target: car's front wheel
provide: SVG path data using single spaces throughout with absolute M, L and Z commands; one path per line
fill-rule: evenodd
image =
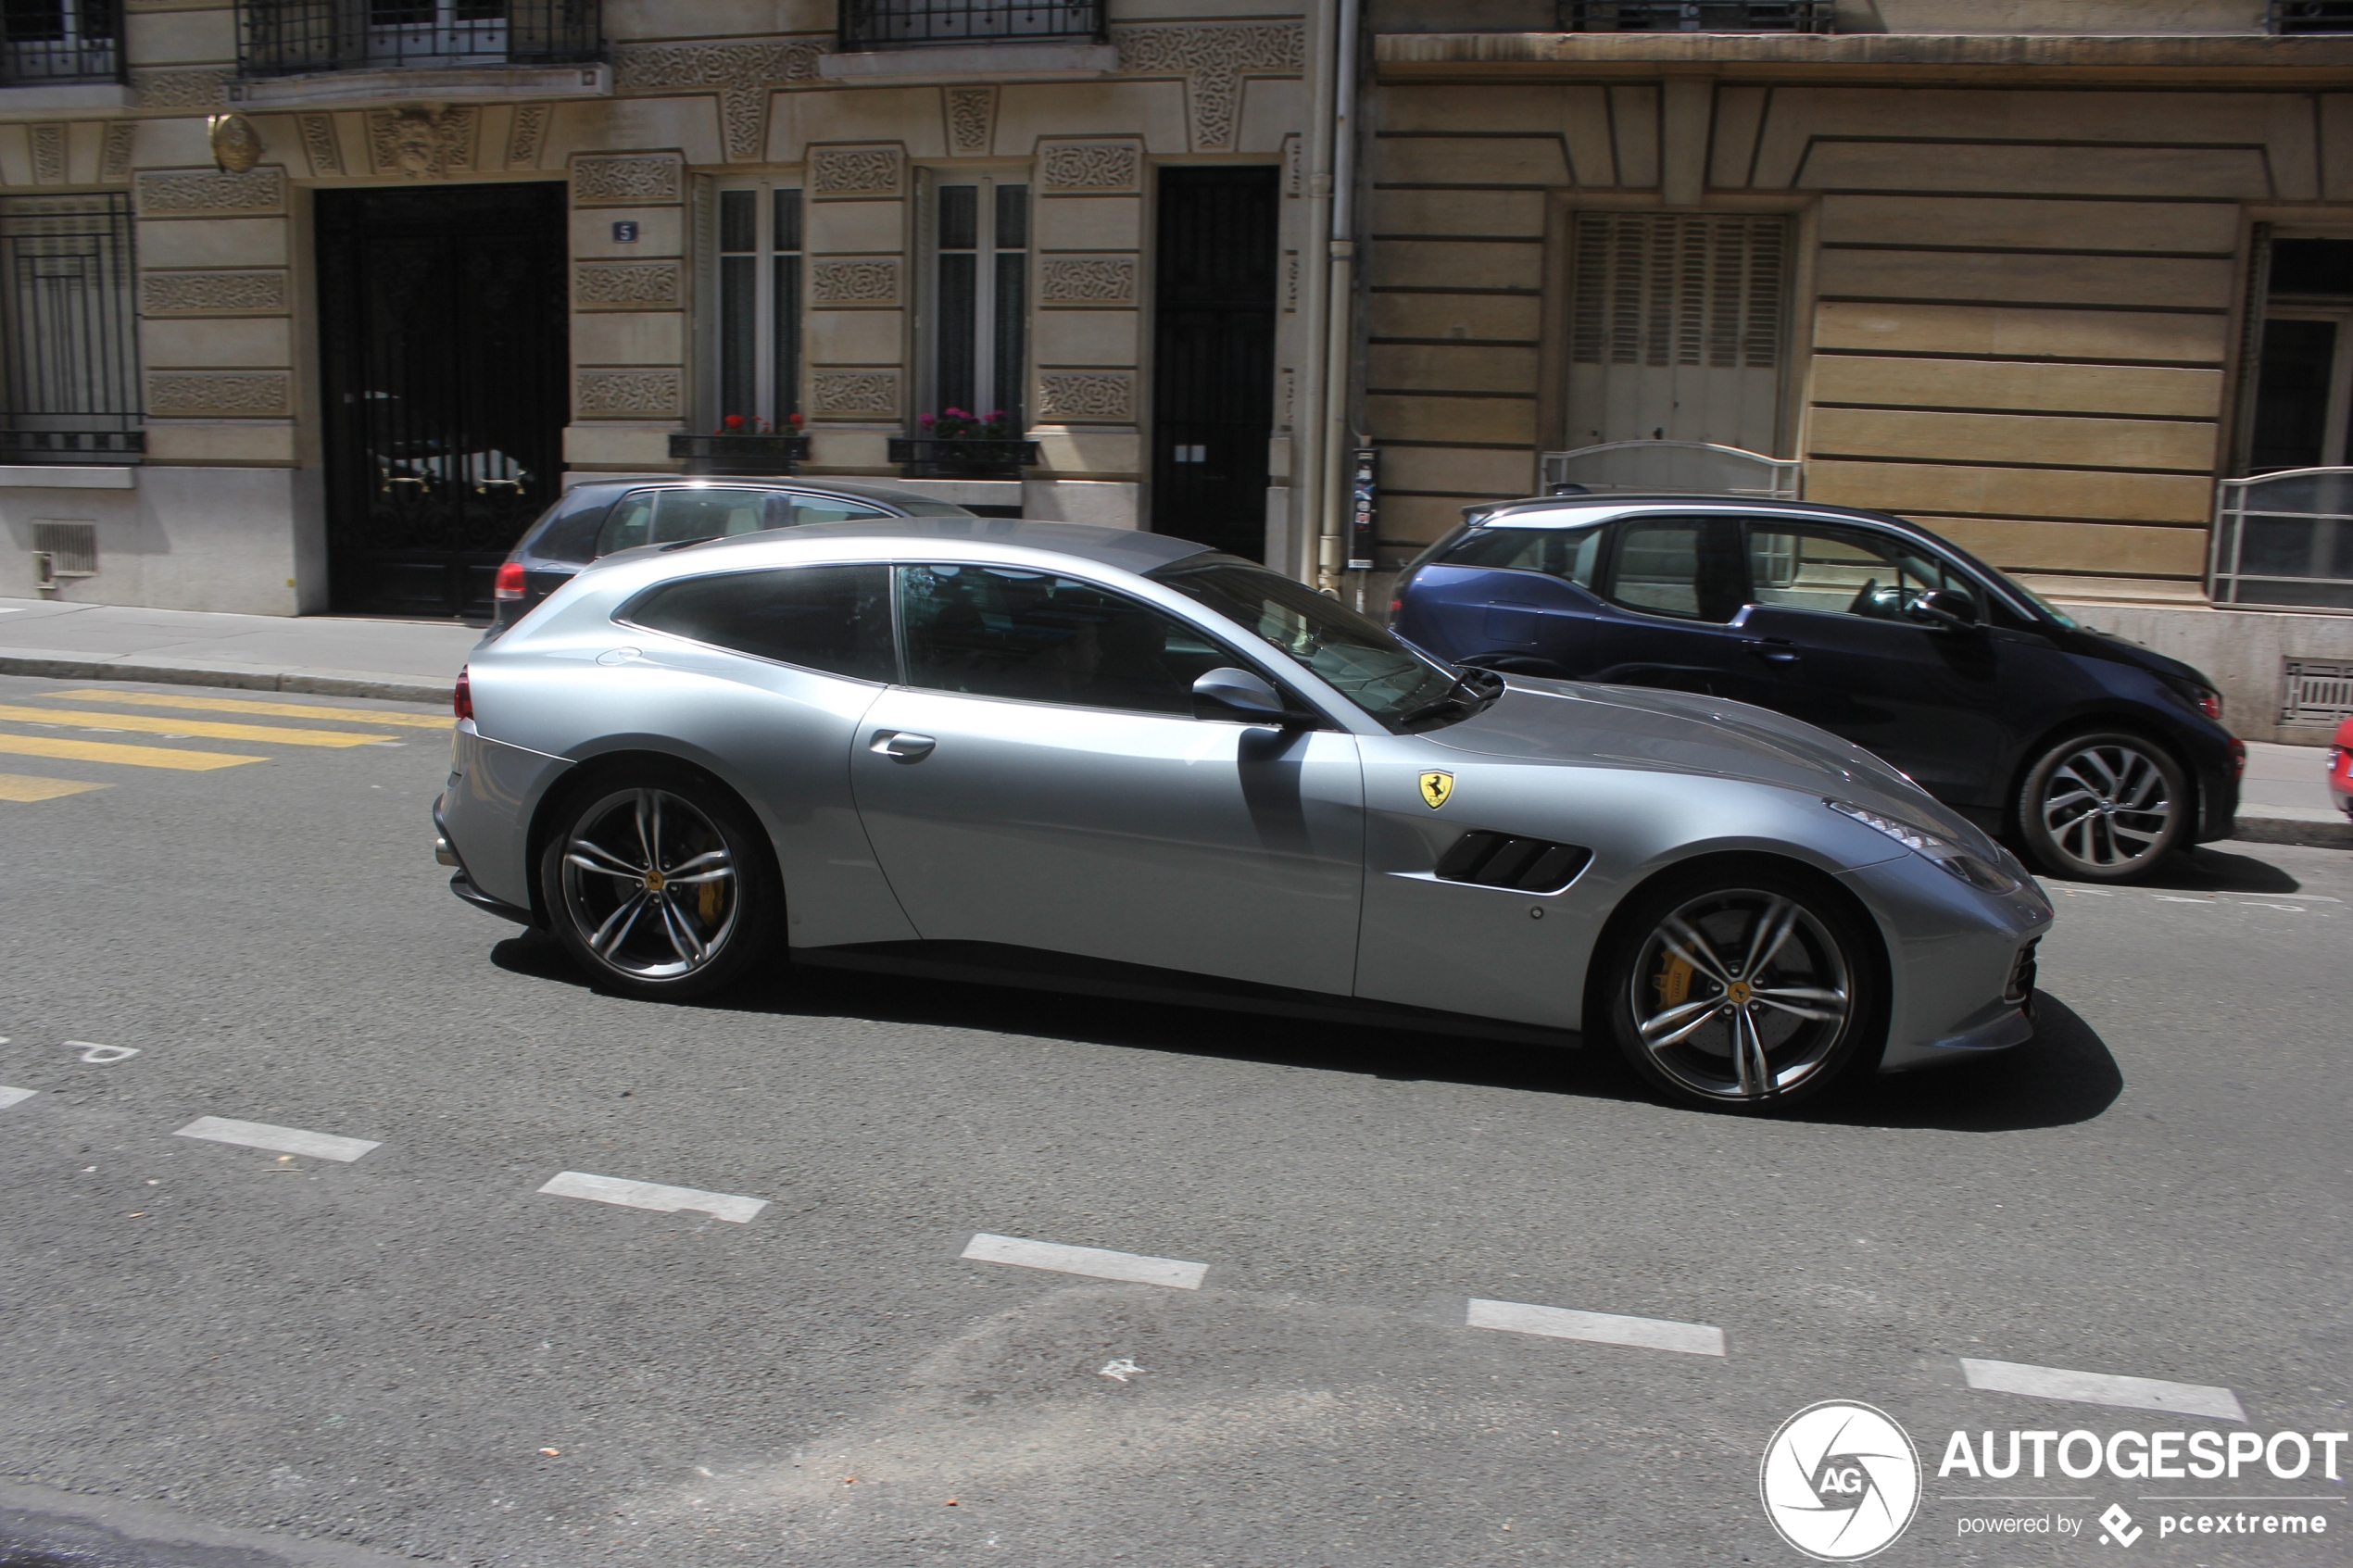
M 771 945 L 780 897 L 757 823 L 732 795 L 689 769 L 646 769 L 641 776 L 613 777 L 584 790 L 562 810 L 541 856 L 542 892 L 554 933 L 576 961 L 601 981 L 644 997 L 686 997 L 712 992 L 738 979 Z
M 1715 1106 L 1756 1109 L 1792 1104 L 1822 1091 L 1857 1061 L 1877 1060 L 1886 1030 L 1876 950 L 1859 917 L 1806 878 L 1768 867 L 1728 868 L 1671 878 L 1645 891 L 1629 911 L 1603 981 L 1611 1033 L 1624 1058 L 1645 1081 L 1672 1098 Z
M 2188 838 L 2193 803 L 2183 771 L 2165 750 L 2142 737 L 2125 733 L 2092 733 L 2067 737 L 2045 750 L 2028 771 L 2017 805 L 2020 836 L 2039 869 L 2057 878 L 2120 884 L 2145 874 Z

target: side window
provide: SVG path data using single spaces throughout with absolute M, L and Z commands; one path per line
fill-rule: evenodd
M 881 508 L 841 497 L 807 495 L 796 495 L 792 497 L 795 525 L 799 525 L 839 521 L 892 515 Z
M 595 541 L 594 555 L 596 558 L 649 543 L 652 518 L 658 492 L 649 490 L 630 492 L 615 506 L 603 523 Z
M 1604 529 L 1598 526 L 1574 530 L 1489 527 L 1471 530 L 1440 558 L 1446 564 L 1537 571 L 1593 590 Z
M 1742 602 L 1738 524 L 1730 519 L 1642 519 L 1620 525 L 1609 596 L 1617 603 L 1645 612 L 1717 622 L 1728 621 L 1739 611 Z
M 791 568 L 691 578 L 661 587 L 624 613 L 632 624 L 765 659 L 863 681 L 888 683 L 896 677 L 887 568 L 876 564 Z
M 1810 526 L 1796 528 L 1756 522 L 1750 524 L 1748 555 L 1754 601 L 1761 605 L 1893 621 L 1904 621 L 1906 608 L 1926 592 L 1947 590 L 1966 595 L 1974 604 L 1980 598 L 1969 583 L 1940 560 L 1898 538 L 1855 530 Z
M 1192 682 L 1209 670 L 1235 662 L 1231 654 L 1176 618 L 1090 584 L 1045 573 L 994 567 L 937 565 L 900 568 L 900 604 L 909 684 L 939 690 L 1038 702 L 1154 713 L 1190 714 Z

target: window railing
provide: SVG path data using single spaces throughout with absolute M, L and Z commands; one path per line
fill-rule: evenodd
M 120 0 L 0 0 L 0 86 L 120 82 L 125 81 L 123 52 L 120 47 Z
M 1544 494 L 1625 493 L 1749 495 L 1784 499 L 1799 498 L 1803 466 L 1797 459 L 1778 459 L 1743 449 L 1705 443 L 1653 439 L 1613 442 L 1569 451 L 1541 453 L 1541 472 Z
M 2219 482 L 2208 592 L 2215 604 L 2298 608 L 2353 609 L 2353 467 L 2296 470 Z
M 1102 42 L 1104 34 L 1104 0 L 839 0 L 838 47 L 845 52 L 883 50 L 941 44 L 1011 42 Z
M 1558 0 L 1557 27 L 1567 31 L 1830 32 L 1834 10 L 1832 0 Z
M 2305 33 L 2353 32 L 2353 0 L 2271 0 L 2269 22 L 2271 32 L 2284 34 Z
M 0 362 L 5 364 L 5 403 L 0 405 L 0 464 L 135 463 L 144 448 L 132 296 L 132 214 L 126 194 L 0 198 Z
M 248 77 L 323 71 L 477 65 L 536 66 L 595 61 L 604 55 L 599 0 L 240 0 L 240 70 Z

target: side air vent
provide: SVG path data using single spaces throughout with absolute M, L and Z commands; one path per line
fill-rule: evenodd
M 1447 851 L 1434 870 L 1439 879 L 1534 893 L 1555 893 L 1567 886 L 1590 860 L 1592 852 L 1584 847 L 1483 831 L 1466 834 Z

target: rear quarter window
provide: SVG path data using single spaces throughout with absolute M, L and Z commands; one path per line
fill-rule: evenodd
M 887 684 L 897 678 L 887 567 L 879 565 L 828 565 L 698 576 L 658 587 L 625 609 L 620 618 L 628 623 L 762 659 L 854 679 Z
M 547 559 L 584 564 L 595 558 L 597 535 L 617 495 L 611 491 L 585 485 L 569 492 L 551 508 L 530 538 L 528 554 Z
M 1437 558 L 1446 564 L 1537 571 L 1594 590 L 1605 529 L 1601 524 L 1577 529 L 1533 529 L 1490 526 L 1472 529 L 1446 547 Z

